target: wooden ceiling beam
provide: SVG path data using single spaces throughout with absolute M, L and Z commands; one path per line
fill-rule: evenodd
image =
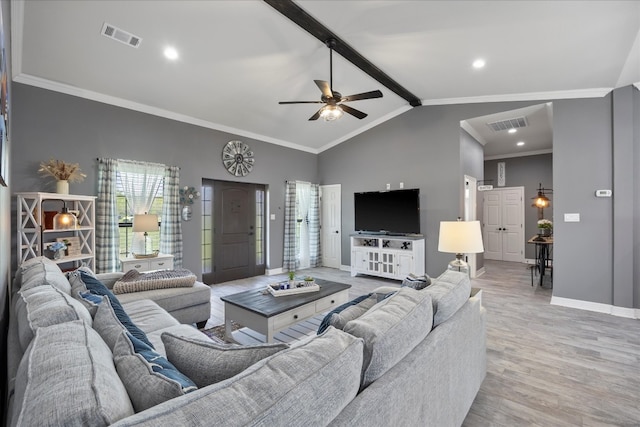
M 290 20 L 326 45 L 331 39 L 335 41 L 334 51 L 338 53 L 347 60 L 387 88 L 409 102 L 412 107 L 422 106 L 421 100 L 393 79 L 364 57 L 347 43 L 310 15 L 291 0 L 264 0 L 264 1 Z

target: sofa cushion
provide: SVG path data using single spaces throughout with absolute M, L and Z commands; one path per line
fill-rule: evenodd
M 102 302 L 99 306 L 95 316 L 93 326 L 113 352 L 118 338 L 124 329 L 140 340 L 152 348 L 154 347 L 150 342 L 144 331 L 142 330 L 127 316 L 128 321 L 123 323 L 121 317 L 116 309 L 112 305 L 110 300 L 104 295 Z
M 331 327 L 323 334 L 304 341 L 258 362 L 239 374 L 229 379 L 195 391 L 185 396 L 168 401 L 142 414 L 137 414 L 126 421 L 127 426 L 145 422 L 149 425 L 176 426 L 185 424 L 186 419 L 190 425 L 213 426 L 293 426 L 298 425 L 321 426 L 327 425 L 353 400 L 358 390 L 362 365 L 362 340 Z
M 84 321 L 74 321 L 38 329 L 19 366 L 16 383 L 12 425 L 34 426 L 38 425 L 65 426 L 106 426 L 133 414 L 133 409 L 125 388 L 115 370 L 111 352 L 97 334 Z
M 69 282 L 56 263 L 49 259 L 44 257 L 37 257 L 26 261 L 20 265 L 18 274 L 20 278 L 20 290 L 27 290 L 31 288 L 43 285 L 50 285 L 59 289 L 67 294 L 71 294 L 71 287 Z
M 151 299 L 164 309 L 170 313 L 177 310 L 183 309 L 186 307 L 198 306 L 204 303 L 208 303 L 211 297 L 211 288 L 207 285 L 201 282 L 196 282 L 192 287 L 182 288 L 174 288 L 162 289 L 123 294 L 119 294 L 118 298 L 123 304 L 144 299 Z M 206 320 L 208 317 L 200 320 Z
M 431 294 L 434 310 L 434 317 L 433 326 L 434 328 L 448 319 L 463 306 L 470 296 L 471 288 L 470 280 L 468 274 L 451 270 L 447 270 L 441 275 L 433 281 L 432 285 L 422 291 Z
M 135 324 L 125 310 L 116 296 L 94 276 L 82 270 L 78 269 L 68 275 L 72 284 L 74 293 L 78 292 L 78 298 L 87 299 L 81 296 L 87 291 L 94 295 L 107 297 L 114 312 L 120 322 L 130 333 L 150 346 L 153 347 L 142 330 L 138 327 Z M 82 284 L 85 288 L 85 291 L 82 290 Z
M 131 335 L 128 331 L 122 331 L 116 342 L 113 354 L 117 371 L 125 386 L 133 404 L 134 409 L 139 412 L 168 400 L 185 394 L 197 389 L 196 385 L 165 358 L 145 343 Z
M 85 320 L 90 326 L 92 322 L 90 313 L 78 302 L 66 293 L 55 287 L 48 285 L 43 285 L 20 291 L 17 295 L 14 308 L 18 327 L 18 336 L 21 348 L 25 350 L 33 338 L 38 328 L 76 320 Z
M 137 326 L 147 334 L 162 329 L 180 324 L 180 323 L 152 300 L 139 300 L 122 304 L 124 309 Z
M 377 304 L 360 317 L 346 324 L 344 328 L 345 332 L 364 339 L 364 357 L 362 383 L 362 388 L 366 387 L 385 373 L 412 350 L 415 346 L 425 338 L 431 329 L 433 318 L 433 309 L 430 294 L 406 287 L 401 289 L 390 297 Z
M 198 387 L 204 387 L 232 377 L 236 375 L 255 363 L 282 350 L 290 347 L 286 344 L 265 344 L 242 346 L 244 345 L 223 345 L 179 336 L 166 332 L 161 335 L 168 360 L 172 363 L 183 373 L 195 382 Z
M 196 328 L 191 325 L 183 324 L 178 324 L 154 331 L 146 335 L 154 346 L 156 351 L 166 357 L 166 350 L 163 341 L 161 337 L 163 333 L 167 332 L 173 335 L 199 341 L 214 342 L 210 337 L 206 335 Z M 191 378 L 185 371 L 184 373 Z

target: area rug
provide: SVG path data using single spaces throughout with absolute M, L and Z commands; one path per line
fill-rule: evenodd
M 206 335 L 214 341 L 220 343 L 228 343 L 225 339 L 225 323 L 220 325 L 206 329 L 200 329 L 200 331 Z M 235 331 L 243 327 L 243 326 L 239 324 L 234 321 L 231 321 L 232 325 L 232 331 Z

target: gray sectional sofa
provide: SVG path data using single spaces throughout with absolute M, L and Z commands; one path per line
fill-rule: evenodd
M 12 304 L 9 345 L 9 425 L 86 425 L 147 426 L 176 425 L 205 426 L 366 426 L 456 426 L 462 423 L 486 374 L 486 316 L 479 294 L 473 295 L 467 275 L 447 271 L 422 291 L 403 287 L 339 327 L 330 326 L 325 332 L 290 346 L 220 347 L 190 325 L 181 324 L 158 304 L 146 298 L 122 303 L 123 315 L 109 296 L 88 295 L 83 289 L 94 289 L 86 275 L 65 277 L 55 264 L 43 259 L 23 264 L 15 279 L 19 289 Z M 121 319 L 124 314 L 145 334 L 140 337 Z

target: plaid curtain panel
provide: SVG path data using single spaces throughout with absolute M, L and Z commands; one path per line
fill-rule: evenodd
M 117 160 L 102 158 L 98 160 L 98 196 L 96 202 L 96 234 L 95 238 L 96 246 L 95 250 L 96 260 L 95 269 L 97 273 L 115 272 L 119 270 L 119 241 L 118 218 L 116 201 L 117 165 Z
M 285 212 L 284 235 L 283 269 L 286 271 L 294 271 L 296 268 L 297 245 L 296 230 L 296 181 L 286 181 L 285 200 Z
M 320 188 L 318 184 L 311 184 L 311 197 L 308 214 L 308 218 L 309 222 L 308 226 L 309 234 L 309 246 L 310 267 L 316 267 L 320 266 L 322 261 L 321 256 L 320 231 Z
M 162 217 L 160 232 L 160 252 L 174 255 L 174 268 L 178 268 L 182 267 L 183 254 L 181 225 L 179 183 L 179 167 L 173 166 L 167 166 L 165 170 Z

